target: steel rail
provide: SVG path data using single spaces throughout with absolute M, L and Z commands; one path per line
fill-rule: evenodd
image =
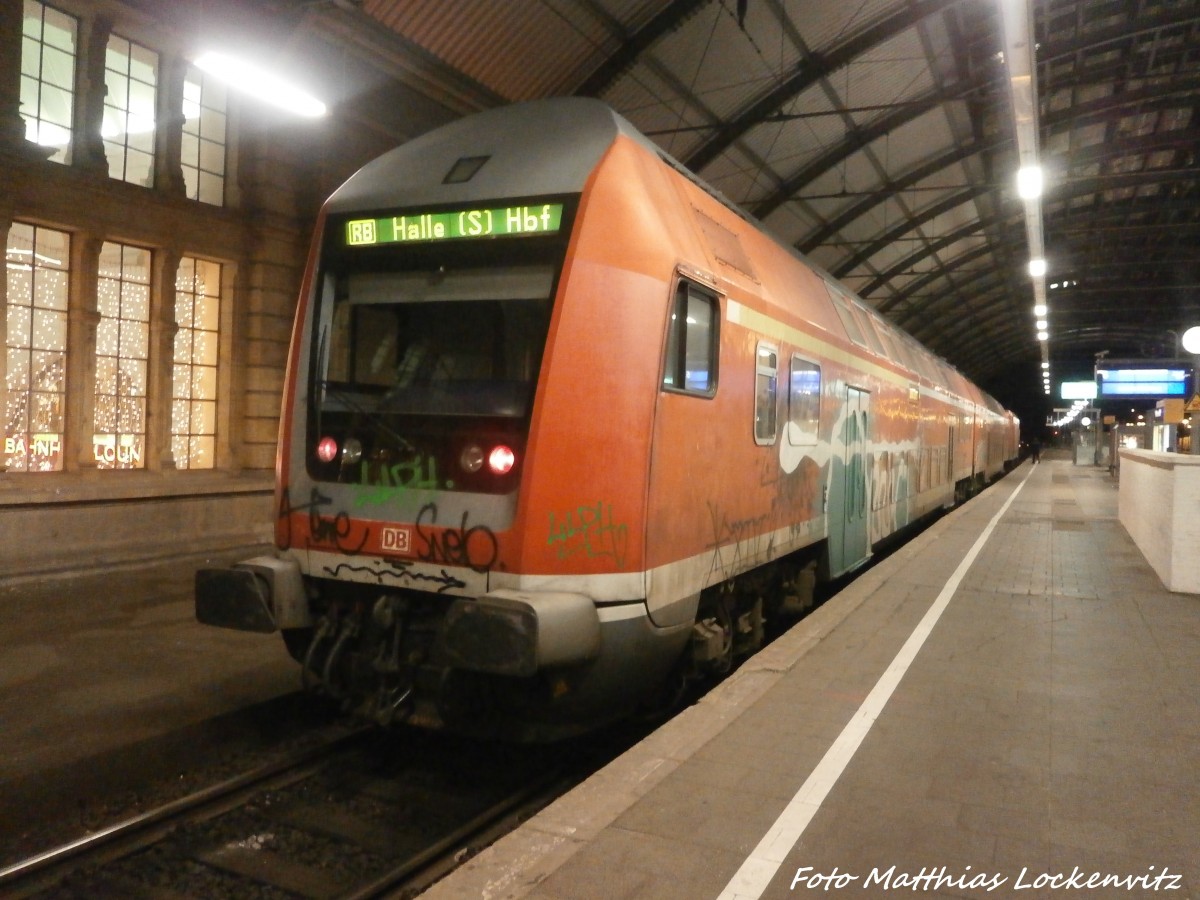
M 406 882 L 430 868 L 450 854 L 467 848 L 469 841 L 487 833 L 507 817 L 524 809 L 539 809 L 551 802 L 580 780 L 566 775 L 560 771 L 556 771 L 498 801 L 490 807 L 398 865 L 368 883 L 341 895 L 337 900 L 375 900 L 405 886 Z M 448 866 L 438 877 L 442 877 L 457 866 Z M 507 828 L 494 836 L 499 837 Z
M 222 802 L 227 802 L 243 794 L 259 790 L 273 781 L 324 760 L 376 731 L 371 725 L 347 733 L 317 746 L 298 751 L 292 755 L 215 784 L 52 849 L 28 858 L 0 870 L 0 891 L 36 887 L 35 879 L 50 881 L 53 870 L 64 869 L 60 876 L 66 874 L 66 866 L 79 865 L 79 861 L 128 843 L 125 853 L 137 848 L 151 830 L 165 827 L 176 820 Z

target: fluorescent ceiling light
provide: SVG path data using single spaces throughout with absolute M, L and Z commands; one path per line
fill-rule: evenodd
M 308 93 L 259 67 L 222 53 L 208 52 L 200 55 L 194 62 L 197 67 L 241 91 L 273 105 L 302 116 L 313 118 L 324 116 L 327 111 L 326 105 Z
M 1036 199 L 1041 196 L 1043 188 L 1043 173 L 1039 165 L 1021 167 L 1017 174 L 1017 186 L 1019 196 L 1023 199 Z
M 1050 365 L 1051 364 L 1047 361 L 1043 361 L 1040 366 L 1044 369 L 1049 369 Z
M 1033 309 L 1033 312 L 1036 317 L 1045 317 L 1048 312 L 1048 308 L 1046 304 L 1036 304 Z
M 1195 326 L 1186 330 L 1182 336 L 1182 344 L 1185 350 L 1191 354 L 1200 355 L 1200 326 Z
M 1029 272 L 1032 277 L 1040 277 L 1045 275 L 1047 270 L 1046 260 L 1041 258 L 1029 260 Z
M 1037 334 L 1037 339 L 1040 341 L 1044 341 L 1048 340 L 1048 332 L 1045 330 L 1040 330 Z
M 1036 323 L 1036 327 L 1040 330 L 1045 330 L 1048 326 L 1048 321 L 1045 319 L 1039 319 Z

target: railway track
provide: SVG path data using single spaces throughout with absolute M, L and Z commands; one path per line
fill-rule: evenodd
M 182 798 L 0 871 L 0 896 L 27 898 L 224 898 L 366 898 L 414 894 L 560 794 L 591 770 L 577 762 L 591 754 L 468 742 L 426 733 L 360 730 Z M 557 763 L 563 757 L 576 760 L 568 769 Z

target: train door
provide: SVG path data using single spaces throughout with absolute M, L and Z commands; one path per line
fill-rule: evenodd
M 690 625 L 694 619 L 700 590 L 699 579 L 706 574 L 721 580 L 700 561 L 700 572 L 688 569 L 687 557 L 706 541 L 713 541 L 713 499 L 729 474 L 720 467 L 703 467 L 704 461 L 724 459 L 728 451 L 721 444 L 725 432 L 713 424 L 721 314 L 719 297 L 711 288 L 681 278 L 676 285 L 665 352 L 662 383 L 656 406 L 650 449 L 650 473 L 646 511 L 647 559 L 646 601 L 651 620 L 660 627 Z M 718 553 L 710 566 L 720 568 L 722 556 Z
M 956 429 L 956 425 L 952 423 L 949 427 L 947 462 L 945 476 L 946 490 L 948 494 L 944 504 L 944 508 L 951 508 L 956 499 L 954 490 L 955 478 Z
M 842 450 L 840 461 L 836 456 L 828 503 L 829 551 L 829 575 L 835 576 L 851 570 L 866 561 L 870 555 L 868 527 L 868 432 L 869 392 L 848 386 L 846 400 L 846 411 L 842 429 Z
M 974 490 L 974 484 L 981 470 L 980 461 L 980 454 L 982 446 L 982 437 L 980 427 L 980 418 L 977 408 L 972 407 L 971 426 L 971 468 L 972 494 Z

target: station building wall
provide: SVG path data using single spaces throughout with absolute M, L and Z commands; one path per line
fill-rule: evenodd
M 364 161 L 394 143 L 388 135 L 275 113 L 220 86 L 192 66 L 197 36 L 146 12 L 155 8 L 179 10 L 188 0 L 159 5 L 67 0 L 0 3 L 0 235 L 6 245 L 6 278 L 0 282 L 0 332 L 7 351 L 0 356 L 0 408 L 6 415 L 0 466 L 0 579 L 255 542 L 271 533 L 271 492 L 281 392 L 296 297 L 315 215 L 323 197 Z M 247 18 L 247 27 L 271 28 L 270 21 Z

